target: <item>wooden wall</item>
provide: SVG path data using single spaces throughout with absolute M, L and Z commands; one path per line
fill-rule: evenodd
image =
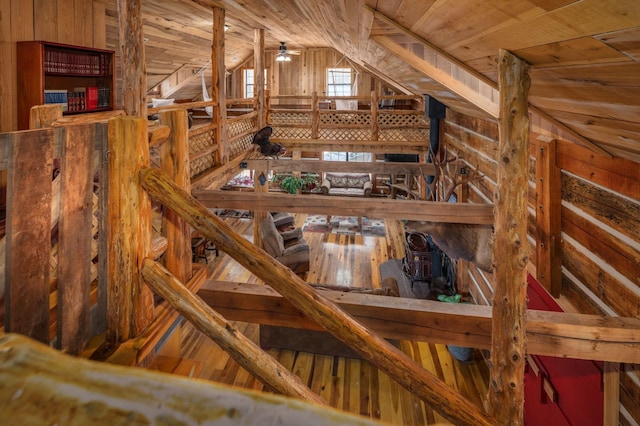
M 16 41 L 41 40 L 106 49 L 105 3 L 100 0 L 0 0 L 0 132 L 17 131 L 17 119 L 16 108 L 17 96 L 16 65 Z
M 288 62 L 275 62 L 276 52 L 267 52 L 265 56 L 265 62 L 267 70 L 267 87 L 272 95 L 310 95 L 315 91 L 321 96 L 326 90 L 326 68 L 349 67 L 354 68 L 354 66 L 335 50 L 330 48 L 302 49 L 299 55 L 291 55 L 292 60 Z M 243 71 L 254 67 L 252 56 L 245 63 L 231 72 L 227 98 L 243 98 Z M 356 91 L 358 96 L 369 96 L 372 90 L 381 90 L 381 84 L 369 73 L 360 69 L 356 69 L 357 78 Z
M 559 140 L 557 163 L 561 170 L 562 276 L 562 293 L 558 302 L 568 311 L 626 317 L 640 317 L 640 164 L 627 160 L 605 158 L 574 143 L 569 136 L 532 114 L 530 141 L 532 145 L 529 175 L 529 223 L 530 271 L 535 277 L 537 260 L 535 247 L 536 211 L 535 147 L 540 134 Z M 498 143 L 498 123 L 456 113 L 448 110 L 444 128 L 444 142 L 450 150 L 460 154 L 471 167 L 477 167 L 486 176 L 482 181 L 469 185 L 468 202 L 492 202 L 496 176 L 496 151 Z M 640 365 L 621 365 L 620 385 L 621 424 L 640 424 Z M 491 304 L 493 281 L 491 275 L 470 265 L 463 277 L 462 287 L 467 288 L 476 304 Z

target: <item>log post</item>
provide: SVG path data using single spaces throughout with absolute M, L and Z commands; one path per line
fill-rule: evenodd
M 560 296 L 562 283 L 561 270 L 561 172 L 556 162 L 557 148 L 557 141 L 541 135 L 537 140 L 536 173 L 536 267 L 537 280 L 556 298 Z
M 119 117 L 110 120 L 108 125 L 109 145 L 109 171 L 107 268 L 108 283 L 107 298 L 107 341 L 111 344 L 121 343 L 140 334 L 152 321 L 154 317 L 153 297 L 150 289 L 144 283 L 140 274 L 141 262 L 151 254 L 151 205 L 149 197 L 140 185 L 138 172 L 149 164 L 149 155 L 147 139 L 147 119 L 140 117 Z
M 603 373 L 604 395 L 604 402 L 603 425 L 616 425 L 620 424 L 619 420 L 620 410 L 620 363 L 606 362 L 603 365 L 604 369 Z
M 229 159 L 227 151 L 227 117 L 225 87 L 225 68 L 224 61 L 225 53 L 224 32 L 225 10 L 218 7 L 213 7 L 213 32 L 212 55 L 212 87 L 213 115 L 212 120 L 216 124 L 215 131 L 215 141 L 218 145 L 218 149 L 215 153 L 215 166 L 228 164 Z
M 528 259 L 527 238 L 527 186 L 529 147 L 528 91 L 530 84 L 527 64 L 506 50 L 499 50 L 499 69 L 500 105 L 497 183 L 494 194 L 495 236 L 493 255 L 493 267 L 495 284 L 492 311 L 492 341 L 490 379 L 487 404 L 489 412 L 496 418 L 499 424 L 521 425 L 523 421 L 524 389 L 526 290 L 526 268 Z
M 379 141 L 379 133 L 380 129 L 379 125 L 378 116 L 379 111 L 378 107 L 379 99 L 376 91 L 375 90 L 371 92 L 371 141 Z
M 269 191 L 268 169 L 266 167 L 253 170 L 254 192 L 265 193 Z M 261 225 L 263 220 L 270 212 L 254 209 L 254 237 L 253 241 L 258 247 L 262 247 Z M 262 182 L 264 179 L 264 185 Z
M 119 17 L 119 36 L 120 58 L 122 74 L 122 107 L 127 115 L 145 117 L 147 116 L 146 94 L 146 69 L 143 38 L 143 28 L 141 8 L 142 0 L 117 0 L 117 6 Z
M 140 172 L 143 185 L 150 195 L 176 211 L 204 236 L 215 242 L 217 246 L 285 297 L 299 310 L 356 351 L 366 360 L 374 364 L 419 398 L 429 403 L 445 417 L 456 424 L 463 425 L 492 425 L 497 423 L 478 407 L 464 398 L 457 392 L 431 373 L 417 365 L 411 358 L 358 322 L 335 304 L 316 291 L 290 269 L 281 264 L 261 249 L 233 231 L 228 224 L 213 214 L 192 196 L 177 186 L 158 169 L 148 168 Z
M 258 113 L 257 120 L 257 125 L 258 129 L 262 129 L 265 125 L 266 121 L 265 96 L 265 88 L 264 74 L 265 64 L 264 41 L 264 29 L 254 29 L 254 95 L 257 100 L 256 108 Z
M 311 104 L 312 108 L 311 136 L 312 139 L 318 139 L 319 123 L 319 101 L 318 96 L 316 90 L 312 94 Z
M 186 109 L 171 109 L 162 111 L 159 113 L 160 123 L 168 126 L 171 130 L 168 140 L 161 146 L 161 161 L 162 167 L 169 177 L 187 192 L 191 192 L 190 178 L 188 122 Z M 163 214 L 163 229 L 167 242 L 167 249 L 165 259 L 165 267 L 183 282 L 187 282 L 192 275 L 191 237 L 191 226 L 170 209 L 164 209 Z
M 173 307 L 200 330 L 213 340 L 244 368 L 269 387 L 282 394 L 325 405 L 327 404 L 322 398 L 313 392 L 302 382 L 300 378 L 286 369 L 209 306 L 191 292 L 167 270 L 150 259 L 144 261 L 142 273 L 149 285 Z
M 57 120 L 63 116 L 62 104 L 47 104 L 45 105 L 38 105 L 34 106 L 30 109 L 29 124 L 29 129 L 39 129 L 49 127 Z

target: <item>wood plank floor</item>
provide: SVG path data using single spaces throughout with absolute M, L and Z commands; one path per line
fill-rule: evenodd
M 280 362 L 297 375 L 333 407 L 395 425 L 439 425 L 450 424 L 431 407 L 416 398 L 381 371 L 367 362 L 356 359 L 273 348 L 267 351 Z M 387 221 L 387 237 L 304 232 L 311 249 L 311 269 L 305 280 L 311 283 L 365 287 L 378 287 L 380 283 L 380 265 L 390 259 L 402 257 L 404 252 L 404 234 L 400 223 Z M 451 357 L 446 346 L 420 342 L 398 341 L 399 348 L 426 369 L 439 377 L 465 397 L 480 407 L 487 392 L 488 370 L 484 361 L 464 364 Z M 180 357 L 199 362 L 202 368 L 194 369 L 196 377 L 250 389 L 265 390 L 263 385 L 234 361 L 214 343 L 188 323 L 183 323 L 180 332 Z M 227 255 L 222 254 L 210 263 L 212 279 L 258 283 L 262 282 Z M 236 232 L 251 240 L 253 236 L 253 219 L 226 218 Z M 236 322 L 236 326 L 254 342 L 259 343 L 259 325 Z M 296 226 L 302 226 L 306 215 L 296 215 Z

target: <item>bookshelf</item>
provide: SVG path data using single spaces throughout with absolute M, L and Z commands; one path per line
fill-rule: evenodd
M 29 116 L 31 107 L 48 103 L 64 103 L 64 115 L 113 110 L 115 106 L 115 95 L 114 51 L 69 45 L 43 41 L 26 41 L 17 43 L 17 63 L 18 115 L 18 130 L 29 129 Z

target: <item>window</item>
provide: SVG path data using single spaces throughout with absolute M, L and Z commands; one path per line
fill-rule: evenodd
M 327 68 L 327 96 L 355 96 L 356 94 L 352 92 L 352 68 Z
M 251 98 L 255 96 L 254 89 L 255 80 L 255 76 L 254 69 L 244 69 L 244 80 L 245 84 L 244 88 L 245 98 Z M 264 88 L 267 89 L 267 71 L 265 68 L 264 73 Z
M 371 162 L 372 158 L 372 154 L 367 152 L 323 152 L 323 161 L 337 161 L 360 162 Z

